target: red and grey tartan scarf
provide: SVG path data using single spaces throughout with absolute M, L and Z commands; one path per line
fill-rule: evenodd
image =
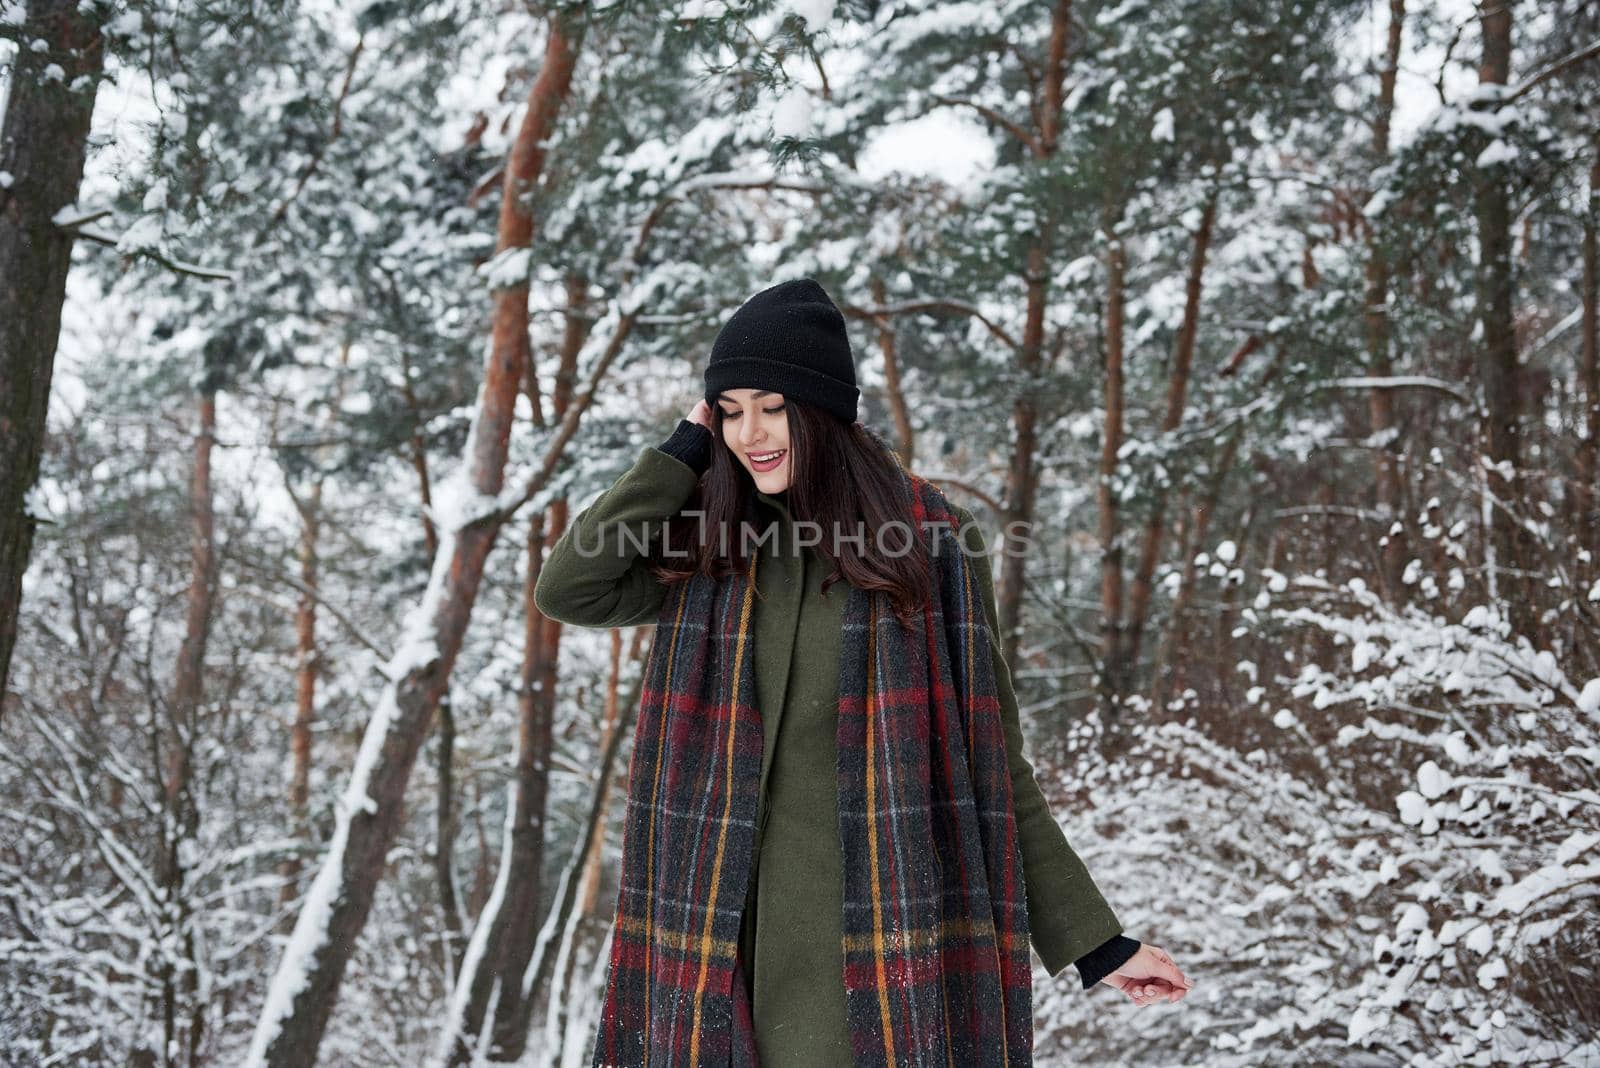
M 854 1066 L 1014 1066 L 1032 1064 L 1032 1000 L 1029 931 L 1000 708 L 976 566 L 989 566 L 962 551 L 953 510 L 936 485 L 903 469 L 916 530 L 927 532 L 936 589 L 915 629 L 902 627 L 883 594 L 850 587 L 844 608 L 837 741 L 839 833 L 843 865 L 843 973 Z M 749 571 L 719 580 L 701 574 L 676 585 L 663 606 L 646 671 L 630 769 L 621 876 L 606 988 L 592 1064 L 596 1066 L 755 1066 L 757 1054 L 738 946 L 753 849 L 763 738 L 753 675 L 754 560 Z

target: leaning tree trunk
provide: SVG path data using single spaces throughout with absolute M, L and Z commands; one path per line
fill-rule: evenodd
M 199 813 L 194 784 L 193 758 L 201 732 L 200 711 L 203 698 L 204 660 L 213 613 L 217 571 L 211 466 L 215 437 L 216 395 L 209 391 L 199 395 L 189 509 L 191 533 L 191 573 L 186 597 L 185 630 L 177 655 L 169 713 L 170 746 L 162 764 L 163 835 L 156 873 L 165 906 L 162 915 L 168 925 L 162 942 L 168 947 L 159 959 L 164 1039 L 163 1055 L 166 1065 L 179 1064 L 178 1051 L 185 1050 L 191 1065 L 199 1053 L 203 1032 L 193 931 L 188 921 L 192 908 L 186 858 L 193 852 L 199 836 Z M 185 1009 L 192 1015 L 181 1022 L 179 1016 Z
M 30 0 L 16 39 L 43 42 L 47 49 L 19 48 L 10 63 L 8 100 L 0 132 L 0 170 L 10 174 L 10 183 L 0 187 L 0 710 L 6 690 L 22 595 L 22 580 L 30 559 L 35 523 L 25 504 L 39 472 L 48 405 L 73 237 L 52 221 L 57 212 L 75 201 L 83 174 L 92 113 L 104 56 L 99 6 L 71 0 Z M 63 68 L 64 77 L 42 76 L 51 65 Z
M 338 807 L 336 829 L 319 874 L 309 890 L 288 949 L 273 978 L 245 1063 L 285 1068 L 314 1064 L 347 963 L 367 919 L 378 880 L 402 817 L 405 787 L 461 648 L 487 558 L 506 519 L 503 508 L 488 505 L 500 495 L 517 400 L 528 356 L 527 283 L 522 282 L 494 290 L 492 332 L 480 397 L 466 445 L 461 476 L 481 504 L 478 513 L 450 517 L 420 606 L 410 614 L 398 649 L 386 672 L 389 679 L 370 721 L 345 794 Z M 546 54 L 505 167 L 496 255 L 532 246 L 534 224 L 525 197 L 542 173 L 548 143 L 569 93 L 582 30 L 558 16 L 550 18 Z M 552 446 L 559 450 L 574 432 L 581 406 L 575 406 Z M 552 468 L 548 455 L 535 480 L 547 483 Z
M 614 727 L 606 734 L 597 759 L 597 775 L 589 811 L 548 909 L 544 927 L 553 935 L 538 946 L 539 952 L 529 962 L 522 984 L 522 996 L 532 998 L 553 985 L 562 955 L 569 960 L 576 949 L 571 940 L 582 926 L 577 912 L 588 898 L 584 875 L 605 825 L 604 815 L 612 793 L 611 780 L 622 764 L 622 742 L 631 730 L 637 713 L 644 679 L 644 670 L 636 670 L 621 701 Z M 565 1030 L 546 1033 L 546 1063 L 560 1064 L 566 1059 L 560 1046 Z M 635 642 L 636 665 L 647 658 L 646 648 Z M 565 998 L 565 991 L 551 990 L 551 996 Z M 565 1017 L 566 1005 L 555 1015 Z M 562 938 L 554 937 L 554 932 L 562 932 Z
M 500 986 L 489 1057 L 511 1063 L 522 1056 L 532 1012 L 532 992 L 524 990 L 523 979 L 533 948 L 544 903 L 542 876 L 558 659 L 562 624 L 539 613 L 533 599 L 543 557 L 565 531 L 568 509 L 565 498 L 552 503 L 545 516 L 548 524 L 537 524 L 528 546 L 530 560 L 523 593 L 527 619 L 519 701 L 519 734 L 514 805 L 518 821 L 509 839 L 510 855 L 501 861 L 512 866 L 512 878 L 497 923 L 504 937 L 490 936 L 498 943 L 498 959 L 491 973 Z
M 558 892 L 546 908 L 541 927 L 552 932 L 564 931 L 568 937 L 534 944 L 542 952 L 529 958 L 510 990 L 500 990 L 497 996 L 536 999 L 555 973 L 558 956 L 564 951 L 570 953 L 573 915 L 586 899 L 583 876 L 597 847 L 596 838 L 603 832 L 605 811 L 610 793 L 609 781 L 621 760 L 622 743 L 637 712 L 643 680 L 643 671 L 635 675 L 628 694 L 621 700 L 620 715 L 614 729 L 605 735 L 596 759 L 597 773 L 589 809 L 557 886 Z M 433 1064 L 452 1063 L 463 1037 L 455 1027 L 463 1015 L 464 1005 L 451 1006 L 451 1028 L 442 1032 Z M 484 953 L 492 927 L 481 921 L 475 930 L 469 958 Z M 503 867 L 495 887 L 497 896 L 506 890 L 509 872 Z M 560 1050 L 546 1048 L 545 1056 L 548 1063 L 561 1063 Z M 466 992 L 466 976 L 457 986 L 454 1000 L 459 1002 Z
M 483 952 L 468 956 L 456 984 L 467 992 L 464 1009 L 452 1025 L 458 1037 L 448 1059 L 451 1064 L 471 1063 L 474 1038 L 483 1033 L 485 1017 L 492 1012 L 491 1045 L 484 1055 L 495 1062 L 517 1061 L 525 1048 L 533 998 L 523 992 L 523 976 L 531 956 L 543 905 L 544 841 L 561 625 L 539 612 L 533 596 L 544 556 L 565 531 L 569 503 L 561 497 L 530 524 L 523 592 L 525 630 L 519 692 L 519 728 L 511 832 L 504 837 L 498 884 L 505 890 L 494 895 L 476 924 L 487 929 L 487 937 L 473 936 Z M 582 311 L 588 286 L 575 275 L 567 280 L 568 314 L 552 402 L 553 415 L 560 420 L 571 406 L 579 356 L 589 335 L 590 322 Z M 541 414 L 537 383 L 530 374 L 528 388 L 535 413 Z
M 1179 427 L 1185 410 L 1188 383 L 1195 353 L 1204 276 L 1216 215 L 1218 192 L 1214 189 L 1207 198 L 1193 243 L 1193 249 L 1187 278 L 1184 312 L 1175 346 L 1162 432 L 1170 435 Z M 1155 503 L 1144 529 L 1140 553 L 1131 586 L 1120 660 L 1131 671 L 1137 660 L 1153 594 L 1155 568 L 1160 557 L 1165 531 L 1167 488 L 1158 488 Z
M 454 849 L 456 829 L 453 763 L 456 731 L 449 695 L 441 697 L 437 712 L 439 731 L 436 749 L 436 802 L 434 868 L 449 976 L 453 979 L 459 972 L 465 948 L 464 917 L 456 883 Z M 414 389 L 409 356 L 402 346 L 402 397 L 411 422 L 407 443 L 407 455 L 418 481 L 419 509 L 425 555 L 431 568 L 439 547 L 437 528 L 432 519 L 432 481 L 422 429 L 424 418 Z
M 901 461 L 909 469 L 914 466 L 915 450 L 915 435 L 901 379 L 897 331 L 893 322 L 888 316 L 880 315 L 875 318 L 874 323 L 884 363 L 885 387 L 885 398 L 895 425 Z M 887 304 L 887 290 L 882 278 L 875 274 L 870 280 L 870 290 L 875 307 L 881 309 Z

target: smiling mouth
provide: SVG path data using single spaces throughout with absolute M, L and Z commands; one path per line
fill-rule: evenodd
M 776 467 L 782 460 L 788 450 L 784 449 L 769 453 L 756 453 L 748 454 L 752 467 L 759 471 L 767 471 Z

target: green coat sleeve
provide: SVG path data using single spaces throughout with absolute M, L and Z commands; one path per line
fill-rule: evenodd
M 645 446 L 629 470 L 572 520 L 544 561 L 534 590 L 535 604 L 542 614 L 563 623 L 598 629 L 654 622 L 664 601 L 667 589 L 649 570 L 642 549 L 660 537 L 661 522 L 676 513 L 690 497 L 701 476 L 691 466 L 653 446 Z
M 1001 648 L 993 575 L 983 533 L 969 512 L 957 506 L 955 510 L 962 524 L 962 536 L 976 566 L 990 635 L 994 672 L 1002 709 L 1017 832 L 1021 851 L 1032 944 L 1049 973 L 1055 978 L 1073 962 L 1124 931 L 1122 926 L 1050 811 L 1026 754 L 1012 678 Z

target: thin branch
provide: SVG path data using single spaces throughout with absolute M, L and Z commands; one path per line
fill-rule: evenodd
M 1470 392 L 1452 383 L 1439 379 L 1417 375 L 1394 375 L 1390 376 L 1348 376 L 1317 384 L 1314 389 L 1391 389 L 1414 388 L 1441 392 L 1471 407 L 1476 403 Z
M 359 59 L 364 49 L 365 41 L 364 35 L 357 42 L 348 59 L 342 84 L 334 102 L 332 121 L 328 134 L 302 170 L 295 187 L 274 212 L 268 225 L 258 233 L 258 242 L 276 229 L 320 165 L 329 148 L 341 135 L 343 123 L 343 109 Z
M 1295 516 L 1323 516 L 1361 519 L 1376 523 L 1388 523 L 1393 517 L 1371 509 L 1366 509 L 1353 506 L 1329 505 L 1305 505 L 1284 507 L 1273 510 L 1272 515 L 1276 518 Z
M 562 419 L 547 442 L 543 458 L 521 484 L 500 496 L 494 509 L 476 520 L 498 523 L 508 522 L 524 504 L 549 487 L 570 439 L 577 433 L 578 425 L 597 393 L 606 373 L 628 339 L 641 314 L 640 294 L 635 291 L 634 277 L 653 232 L 670 205 L 684 200 L 689 193 L 702 190 L 777 189 L 821 193 L 830 188 L 820 183 L 789 180 L 757 172 L 715 172 L 694 176 L 679 183 L 662 195 L 640 225 L 632 245 L 622 259 L 623 275 L 616 303 L 619 310 L 616 326 L 591 366 L 585 387 L 574 395 Z
M 1501 101 L 1507 103 L 1516 100 L 1543 82 L 1555 77 L 1576 65 L 1600 54 L 1600 39 L 1585 47 L 1573 52 L 1524 80 Z
M 971 108 L 990 121 L 1004 129 L 1030 150 L 1033 155 L 1038 156 L 1042 154 L 1039 142 L 1035 136 L 1017 123 L 1001 114 L 993 108 L 971 100 L 935 95 L 932 99 L 938 104 L 946 106 Z
M 929 473 L 923 477 L 941 486 L 952 486 L 960 489 L 972 497 L 980 501 L 996 515 L 1005 512 L 1001 502 L 992 495 L 959 476 Z
M 68 223 L 60 223 L 60 228 L 75 235 L 132 255 L 148 258 L 178 273 L 209 280 L 232 281 L 236 279 L 236 272 L 204 267 L 175 260 L 158 251 L 146 248 L 134 250 L 121 249 L 119 239 L 112 235 L 102 233 Z
M 283 570 L 250 557 L 231 553 L 229 557 L 273 582 L 287 586 L 299 593 L 312 599 L 347 630 L 355 640 L 375 654 L 381 661 L 387 662 L 393 654 L 367 635 L 353 620 L 314 589 L 308 586 L 295 576 Z M 243 588 L 236 590 L 278 608 L 291 615 L 297 610 L 263 593 L 256 593 Z
M 876 306 L 850 304 L 840 308 L 844 314 L 857 319 L 878 320 L 893 316 L 933 311 L 966 316 L 976 319 L 1013 352 L 1020 351 L 1021 345 L 1009 332 L 983 314 L 975 305 L 958 299 L 942 298 L 929 298 Z

